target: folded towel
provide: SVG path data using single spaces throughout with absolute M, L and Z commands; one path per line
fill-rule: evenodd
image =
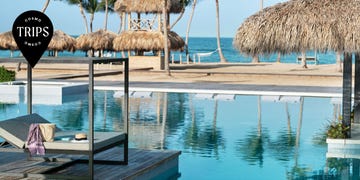
M 27 145 L 31 155 L 35 155 L 33 154 L 40 155 L 45 155 L 45 149 L 43 143 L 43 139 L 41 133 L 40 127 L 39 124 L 31 124 L 30 126 L 28 135 L 27 140 Z

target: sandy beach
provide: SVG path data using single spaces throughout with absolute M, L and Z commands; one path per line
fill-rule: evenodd
M 170 82 L 193 83 L 200 83 L 204 82 L 211 83 L 238 84 L 280 85 L 295 86 L 319 86 L 342 87 L 342 73 L 336 70 L 336 65 L 309 65 L 307 70 L 303 68 L 298 64 L 268 63 L 249 64 L 241 63 L 231 64 L 206 63 L 202 64 L 175 64 L 171 65 L 171 76 L 169 76 L 163 71 L 157 71 L 145 69 L 135 69 L 130 67 L 130 82 Z M 68 77 L 74 75 L 87 74 L 87 66 L 79 64 L 43 64 L 39 63 L 33 70 L 33 79 L 43 80 L 55 78 Z M 95 78 L 95 81 L 116 81 L 120 78 L 115 72 L 122 70 L 121 65 L 116 65 L 100 64 L 95 66 L 95 73 L 108 72 L 112 72 L 116 75 L 104 75 Z M 21 66 L 22 70 L 16 73 L 16 80 L 25 79 L 27 74 L 26 65 L 24 64 Z M 6 63 L 0 64 L 15 71 L 16 63 Z M 87 77 L 78 77 L 76 78 L 68 78 L 72 80 L 87 80 Z

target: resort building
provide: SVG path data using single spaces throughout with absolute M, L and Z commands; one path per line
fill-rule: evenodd
M 117 11 L 122 19 L 122 30 L 119 36 L 114 39 L 114 50 L 119 51 L 128 51 L 129 60 L 130 64 L 130 68 L 137 67 L 151 67 L 155 70 L 163 70 L 165 66 L 165 53 L 166 50 L 165 45 L 165 40 L 167 41 L 168 51 L 172 50 L 173 51 L 182 50 L 185 44 L 182 38 L 177 33 L 170 31 L 169 24 L 169 13 L 180 13 L 184 7 L 180 1 L 172 0 L 167 3 L 166 13 L 163 13 L 163 1 L 157 0 L 118 0 L 115 4 L 115 11 Z M 164 27 L 167 27 L 167 37 L 165 38 L 164 31 Z

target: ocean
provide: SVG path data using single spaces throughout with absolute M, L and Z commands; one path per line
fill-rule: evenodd
M 189 50 L 190 56 L 193 60 L 196 53 L 206 53 L 209 55 L 200 57 L 202 63 L 212 63 L 219 62 L 218 52 L 216 52 L 217 46 L 216 37 L 208 37 L 204 38 L 196 37 L 190 37 L 189 40 Z M 232 44 L 233 38 L 221 38 L 221 47 L 224 55 L 228 62 L 233 63 L 251 63 L 252 58 L 240 53 L 236 50 L 234 48 Z M 317 53 L 318 64 L 332 64 L 336 63 L 336 56 L 335 52 L 329 52 L 325 53 Z M 281 55 L 281 63 L 297 63 L 297 56 L 300 56 L 300 54 L 292 53 L 294 54 Z M 264 56 L 260 56 L 260 62 L 276 62 L 277 54 L 271 54 Z M 81 51 L 77 51 L 73 53 L 64 51 L 65 52 L 59 52 L 59 56 L 77 56 L 84 57 L 85 53 Z M 175 61 L 179 61 L 181 54 L 182 61 L 185 62 L 186 58 L 185 52 L 180 52 L 171 52 L 171 59 L 173 56 Z M 0 50 L 0 57 L 4 58 L 12 56 L 9 50 Z M 15 51 L 12 57 L 16 57 L 20 55 L 20 51 Z M 307 56 L 314 56 L 315 52 L 307 52 Z M 120 53 L 116 53 L 116 57 L 121 57 Z M 48 56 L 48 52 L 44 52 L 44 56 Z

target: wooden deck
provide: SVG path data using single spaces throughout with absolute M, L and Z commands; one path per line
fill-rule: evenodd
M 178 157 L 181 153 L 180 151 L 160 150 L 151 150 L 129 149 L 129 165 L 112 165 L 94 164 L 94 178 L 97 179 L 154 179 L 175 179 L 179 177 L 178 162 Z M 57 156 L 57 158 L 63 159 L 63 161 L 55 162 L 31 161 L 26 160 L 26 154 L 22 153 L 0 153 L 0 179 L 23 179 L 29 177 L 29 179 L 37 179 L 32 174 L 37 173 L 41 173 L 53 168 L 69 162 L 64 159 L 69 156 Z M 72 177 L 77 176 L 84 177 L 88 176 L 88 163 L 77 163 L 53 173 L 50 175 L 62 175 L 66 177 Z M 122 154 L 122 148 L 116 147 L 100 153 L 95 156 L 95 158 L 113 160 L 121 160 Z M 73 157 L 82 158 L 79 156 L 71 156 Z

